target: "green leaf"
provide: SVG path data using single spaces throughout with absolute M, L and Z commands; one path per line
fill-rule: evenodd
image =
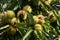
M 57 36 L 58 35 L 57 31 L 53 28 L 52 32 Z
M 21 10 L 21 8 L 23 1 L 21 0 L 17 0 L 18 4 L 18 6 Z
M 24 23 L 17 23 L 16 26 L 21 27 L 27 27 L 25 25 L 27 24 Z
M 37 32 L 39 36 L 39 38 L 42 38 L 39 40 L 47 40 L 47 37 L 42 33 L 44 32 L 37 31 Z
M 58 10 L 53 10 L 54 13 L 57 18 L 57 25 L 59 25 L 60 27 L 60 19 L 58 15 L 58 13 L 59 15 Z
M 1 30 L 5 29 L 9 27 L 9 25 L 5 25 L 7 26 L 0 27 L 0 31 Z
M 45 10 L 48 14 L 49 12 L 47 7 L 42 0 L 40 0 L 41 5 L 44 10 Z
M 48 35 L 44 30 L 43 33 L 46 37 L 49 37 L 49 33 Z
M 16 5 L 13 10 L 14 10 L 14 11 L 18 9 L 18 5 Z
M 23 40 L 24 40 L 30 35 L 33 30 L 29 30 L 22 39 Z
M 40 24 L 43 26 L 44 30 L 48 35 L 50 33 L 47 31 L 51 30 L 51 28 L 49 24 L 48 26 L 45 22 L 45 24 Z
M 16 26 L 20 29 L 27 30 L 31 29 L 29 26 L 28 28 L 26 23 L 17 23 Z
M 33 15 L 32 14 L 28 12 L 27 15 L 28 13 L 28 18 L 31 23 L 34 24 Z
M 35 30 L 34 32 L 37 37 L 38 40 L 42 40 L 42 37 L 40 33 L 38 33 L 40 32 Z
M 57 24 L 60 28 L 60 20 L 57 20 Z

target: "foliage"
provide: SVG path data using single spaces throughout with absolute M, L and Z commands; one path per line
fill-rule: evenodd
M 60 10 L 60 7 L 59 4 L 60 6 L 59 2 L 60 0 L 51 0 L 53 1 L 49 0 L 51 1 L 47 0 L 47 3 L 46 1 L 45 3 L 46 0 L 0 0 L 0 40 L 56 40 L 54 39 L 58 40 L 56 39 L 60 40 L 59 37 L 60 39 L 60 12 L 59 14 Z M 13 16 L 11 12 L 10 13 L 8 16 L 7 13 L 8 15 L 7 10 L 13 11 L 15 14 L 16 15 L 12 18 L 7 18 L 10 17 L 11 17 L 11 14 Z M 28 7 L 25 6 L 29 5 L 28 6 Z M 25 7 L 25 11 L 24 9 Z M 36 25 L 37 24 L 39 25 Z

